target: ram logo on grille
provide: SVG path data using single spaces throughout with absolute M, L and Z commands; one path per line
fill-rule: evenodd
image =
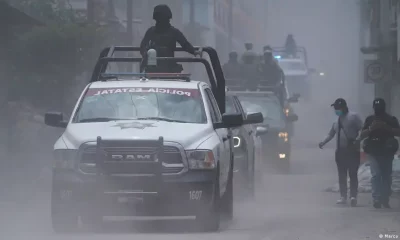
M 119 154 L 117 155 L 111 155 L 111 159 L 114 161 L 135 161 L 148 160 L 152 160 L 152 155 L 146 154 L 129 154 L 123 155 Z

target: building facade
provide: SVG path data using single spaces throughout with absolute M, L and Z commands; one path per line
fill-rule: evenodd
M 261 51 L 263 46 L 265 45 L 266 35 L 266 14 L 267 1 L 260 1 L 256 0 L 252 1 L 234 0 L 213 0 L 212 8 L 212 19 L 210 29 L 212 29 L 212 34 L 215 41 L 215 46 L 224 60 L 226 60 L 229 52 L 233 50 L 237 51 L 240 53 L 244 51 L 244 43 L 254 43 L 254 51 Z
M 216 48 L 223 63 L 227 59 L 230 51 L 238 51 L 239 53 L 244 51 L 244 43 L 250 42 L 254 44 L 255 51 L 260 51 L 265 44 L 266 28 L 266 24 L 264 24 L 266 20 L 266 14 L 267 1 L 259 0 L 246 1 L 242 0 L 181 0 L 182 12 L 182 25 L 185 26 L 189 25 L 191 20 L 196 22 L 200 26 L 197 38 L 201 38 L 201 45 L 212 46 Z M 198 39 L 190 39 L 194 41 Z
M 267 0 L 254 0 L 250 1 L 238 0 L 133 0 L 133 23 L 134 45 L 138 45 L 147 28 L 153 24 L 152 13 L 154 7 L 158 4 L 168 4 L 171 8 L 173 15 L 172 24 L 183 31 L 195 45 L 212 46 L 216 48 L 222 61 L 226 61 L 229 52 L 233 50 L 240 52 L 244 52 L 244 43 L 248 42 L 252 42 L 256 51 L 260 51 L 265 44 L 266 34 L 266 14 Z M 114 13 L 117 20 L 126 28 L 127 20 L 127 0 L 121 0 L 113 1 L 107 0 L 94 0 L 97 9 L 103 9 L 103 16 L 107 9 L 109 2 L 113 2 L 114 8 Z M 87 11 L 87 0 L 70 0 L 71 5 L 77 10 L 83 12 Z
M 400 12 L 400 1 L 396 0 L 370 0 L 362 7 L 362 11 L 366 17 L 364 31 L 364 46 L 361 50 L 364 56 L 364 59 L 370 59 L 379 61 L 383 67 L 383 77 L 377 81 L 371 84 L 374 89 L 374 97 L 381 97 L 385 99 L 387 103 L 390 112 L 400 118 L 400 110 L 398 106 L 400 106 L 400 83 L 399 79 L 400 75 L 399 60 L 399 43 L 398 38 L 399 30 L 399 21 L 398 16 Z M 366 73 L 364 68 L 364 78 Z

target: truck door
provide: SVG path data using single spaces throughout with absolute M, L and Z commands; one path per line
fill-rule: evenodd
M 220 158 L 221 156 L 220 163 L 220 189 L 223 193 L 226 187 L 230 169 L 231 149 L 230 145 L 233 145 L 231 131 L 225 128 L 220 128 L 215 130 L 220 139 Z M 222 122 L 222 116 L 214 96 L 212 92 L 209 88 L 206 88 L 205 91 L 213 123 L 218 123 Z

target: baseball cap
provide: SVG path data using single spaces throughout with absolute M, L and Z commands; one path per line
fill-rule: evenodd
M 378 107 L 385 107 L 386 105 L 385 100 L 381 98 L 376 98 L 373 102 L 373 108 Z
M 347 107 L 347 105 L 346 101 L 342 98 L 337 98 L 339 99 L 336 99 L 334 103 L 330 105 L 333 106 L 334 108 L 338 108 Z

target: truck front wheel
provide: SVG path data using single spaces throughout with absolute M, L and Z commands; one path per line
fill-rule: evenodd
M 78 231 L 79 227 L 78 222 L 78 213 L 69 199 L 67 199 L 69 192 L 67 191 L 62 191 L 53 189 L 51 197 L 51 212 L 52 224 L 53 230 L 57 233 L 72 233 Z
M 213 192 L 213 197 L 212 204 L 208 208 L 201 212 L 196 216 L 196 223 L 199 228 L 203 231 L 208 232 L 214 232 L 219 230 L 220 226 L 220 205 L 221 203 L 219 183 L 219 171 L 218 171 L 215 182 Z

